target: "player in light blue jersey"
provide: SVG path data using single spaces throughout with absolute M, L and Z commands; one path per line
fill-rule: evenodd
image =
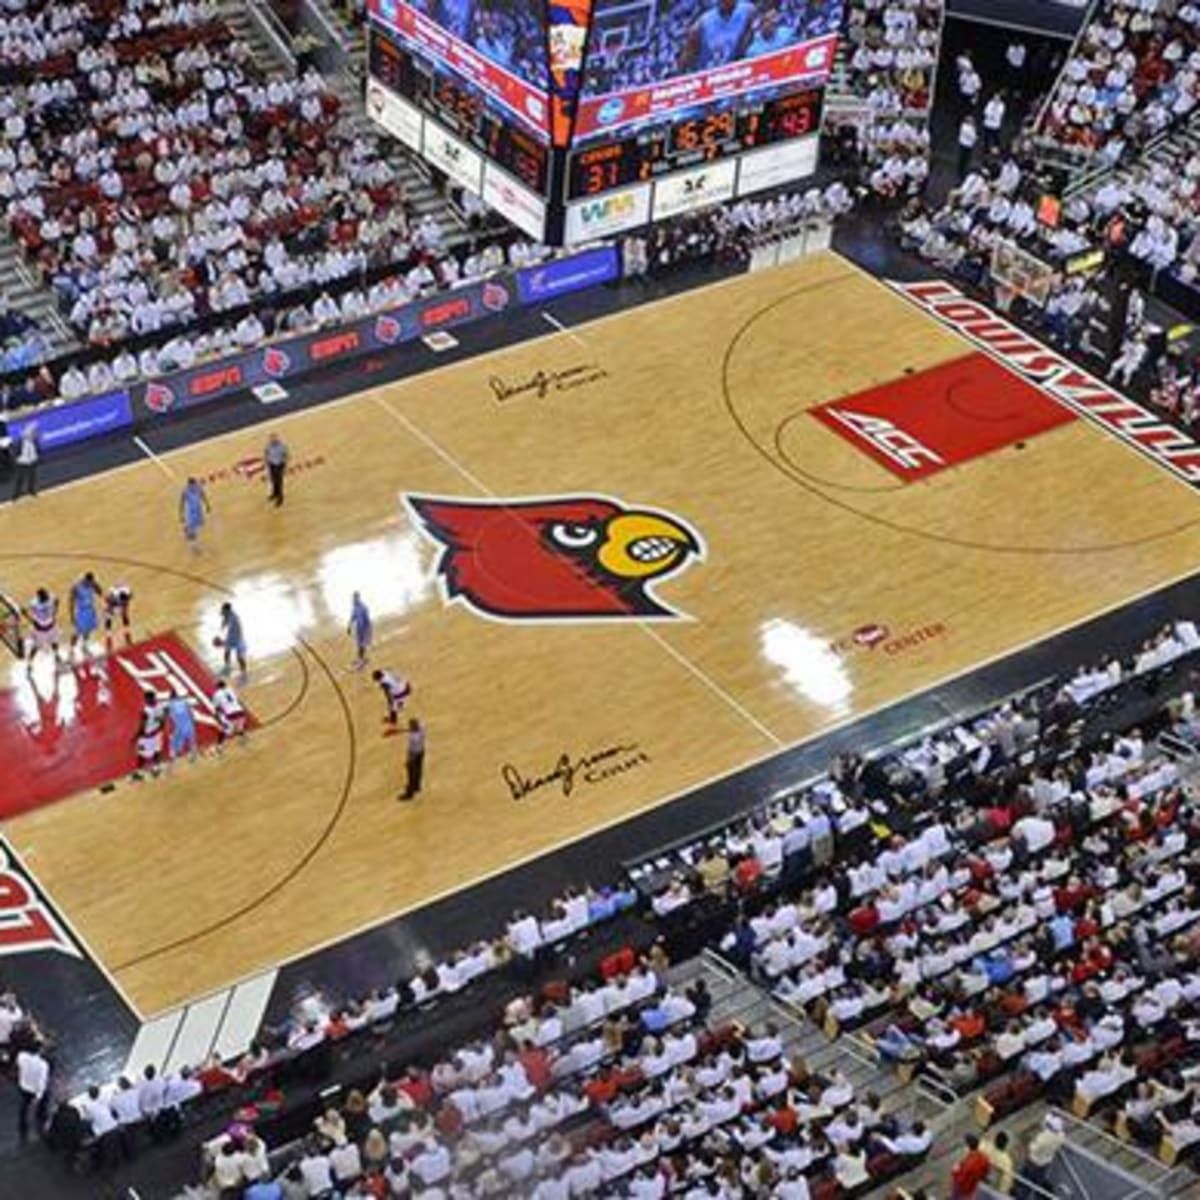
M 467 42 L 471 41 L 471 36 L 475 4 L 473 0 L 437 0 L 433 7 L 433 14 L 438 23 L 459 39 Z
M 181 494 L 179 504 L 180 519 L 186 538 L 195 551 L 199 549 L 198 537 L 211 509 L 202 484 L 193 477 L 189 477 Z
M 352 607 L 347 632 L 353 636 L 356 648 L 356 659 L 353 665 L 353 670 L 360 670 L 366 665 L 370 648 L 373 638 L 373 622 L 369 611 L 359 592 L 355 591 L 352 598 Z
M 167 715 L 170 725 L 169 750 L 169 761 L 173 762 L 186 753 L 190 761 L 196 761 L 198 752 L 196 723 L 191 701 L 185 696 L 172 696 L 167 702 Z
M 77 644 L 81 644 L 86 655 L 90 636 L 97 630 L 99 622 L 97 600 L 102 594 L 102 590 L 93 573 L 88 571 L 72 585 L 70 596 L 72 619 L 74 632 L 71 643 L 72 651 Z
M 750 41 L 757 12 L 754 0 L 713 0 L 712 4 L 696 19 L 688 33 L 679 64 L 683 71 L 700 71 L 722 66 L 742 58 Z
M 750 41 L 745 52 L 745 58 L 754 58 L 784 50 L 798 41 L 797 30 L 782 19 L 779 10 L 774 4 L 760 12 Z
M 215 645 L 223 650 L 225 672 L 229 671 L 233 660 L 236 659 L 243 678 L 247 671 L 247 651 L 245 637 L 241 619 L 229 601 L 221 605 L 220 615 L 222 627 L 222 635 L 215 639 Z

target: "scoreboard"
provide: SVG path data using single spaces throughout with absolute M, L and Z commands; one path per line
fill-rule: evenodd
M 639 182 L 649 182 L 662 175 L 759 147 L 819 133 L 822 113 L 823 90 L 811 87 L 746 109 L 724 109 L 699 117 L 689 117 L 654 129 L 617 140 L 605 141 L 569 153 L 566 195 L 568 201 L 591 196 Z
M 565 246 L 608 236 L 804 178 L 816 170 L 825 84 L 837 35 L 819 37 L 731 68 L 670 77 L 661 84 L 624 85 L 628 80 L 612 72 L 613 55 L 603 57 L 595 79 L 584 72 L 584 36 L 575 61 L 539 77 L 528 43 L 522 62 L 491 60 L 494 45 L 481 39 L 472 47 L 462 26 L 453 34 L 433 18 L 443 11 L 434 0 L 370 0 L 368 114 L 458 186 L 472 192 L 536 240 Z M 614 0 L 572 0 L 586 19 L 627 20 L 628 4 L 604 10 Z M 740 92 L 728 82 L 741 74 L 755 84 Z

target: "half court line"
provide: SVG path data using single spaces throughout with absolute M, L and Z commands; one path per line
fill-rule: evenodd
M 740 717 L 777 748 L 782 748 L 786 743 L 715 680 L 672 645 L 645 621 L 634 621 L 637 627 Z M 499 496 L 482 480 L 406 416 L 395 408 L 382 396 L 376 395 L 375 402 L 399 424 L 482 494 L 494 500 L 499 500 Z

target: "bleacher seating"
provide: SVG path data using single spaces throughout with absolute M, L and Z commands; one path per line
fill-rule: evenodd
M 1083 30 L 1038 123 L 1038 135 L 1058 149 L 1112 163 L 1143 148 L 1151 139 L 1190 114 L 1200 99 L 1200 7 L 1188 0 L 1103 0 Z

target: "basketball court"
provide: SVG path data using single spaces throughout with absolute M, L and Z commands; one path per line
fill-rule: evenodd
M 1179 577 L 1195 568 L 1199 515 L 1193 489 L 994 361 L 832 252 L 775 271 L 743 277 L 270 422 L 293 450 L 288 502 L 279 512 L 265 502 L 261 429 L 237 432 L 0 510 L 0 588 L 22 599 L 46 585 L 63 599 L 84 569 L 133 588 L 133 631 L 104 662 L 57 677 L 9 659 L 0 687 L 0 751 L 9 765 L 0 786 L 3 831 L 80 936 L 146 1017 L 445 894 Z M 242 745 L 142 784 L 128 782 L 140 689 L 208 696 L 221 667 L 217 610 L 228 599 L 243 616 L 252 661 L 243 697 L 256 723 Z M 404 740 L 382 722 L 383 701 L 367 672 L 353 672 L 346 628 L 352 591 L 361 591 L 377 622 L 373 661 L 413 681 L 409 710 L 428 725 L 427 787 L 416 802 L 400 803 Z M 199 554 L 184 544 L 175 511 L 186 476 L 204 478 L 214 513 Z

